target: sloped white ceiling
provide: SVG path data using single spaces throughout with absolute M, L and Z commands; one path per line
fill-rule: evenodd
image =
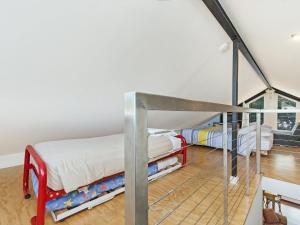
M 267 88 L 261 79 L 256 73 L 248 62 L 244 57 L 242 53 L 240 51 L 239 56 L 239 103 L 240 103 L 246 100 Z
M 228 37 L 201 1 L 195 0 L 154 1 L 150 0 L 115 0 L 57 1 L 12 0 L 0 2 L 0 78 L 0 125 L 0 154 L 5 154 L 23 151 L 25 145 L 55 139 L 89 137 L 121 132 L 123 125 L 123 94 L 129 91 L 137 91 L 231 104 L 231 80 L 232 52 L 231 47 L 225 53 L 219 52 L 219 46 L 225 42 L 231 43 Z M 150 114 L 149 126 L 175 128 L 192 126 L 212 114 L 190 113 L 155 113 Z M 242 70 L 240 97 L 244 98 L 260 91 L 262 83 L 241 58 L 241 72 Z
M 291 33 L 300 33 L 300 0 L 253 0 L 249 1 L 231 0 L 219 0 L 247 45 L 249 47 L 257 61 L 269 79 L 272 86 L 294 95 L 300 96 L 300 65 L 299 61 L 300 57 L 300 41 L 295 41 L 290 38 Z

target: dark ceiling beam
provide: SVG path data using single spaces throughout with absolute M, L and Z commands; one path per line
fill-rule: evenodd
M 214 16 L 219 23 L 231 39 L 233 41 L 237 40 L 240 42 L 239 47 L 240 50 L 249 63 L 262 80 L 269 89 L 273 89 L 270 83 L 257 63 L 241 37 L 235 28 L 230 19 L 221 5 L 218 0 L 202 0 L 207 7 Z
M 240 41 L 237 40 L 233 41 L 233 45 L 232 72 L 232 105 L 237 106 L 238 104 L 238 95 L 239 67 L 239 42 Z M 238 122 L 237 124 L 238 118 L 238 113 L 232 113 L 232 159 L 231 163 L 232 167 L 232 171 L 231 172 L 233 177 L 237 177 L 238 169 L 237 150 L 238 144 L 237 139 L 238 141 L 238 131 L 237 133 L 238 127 Z
M 300 102 L 300 97 L 293 95 L 281 90 L 274 87 L 273 88 L 273 89 L 275 92 L 276 93 L 283 96 L 299 102 Z M 249 98 L 238 105 L 239 106 L 243 106 L 243 102 L 248 103 L 261 96 L 265 94 L 268 89 L 264 89 L 264 90 Z
M 261 96 L 266 93 L 266 91 L 269 89 L 266 89 L 258 93 L 244 101 L 244 103 L 248 103 Z M 238 105 L 242 106 L 243 104 L 243 102 Z
M 279 94 L 286 97 L 294 100 L 300 102 L 300 97 L 293 95 L 279 89 L 275 88 L 273 88 L 275 91 L 275 93 Z

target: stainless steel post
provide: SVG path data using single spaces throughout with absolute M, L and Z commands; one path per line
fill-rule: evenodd
M 256 113 L 257 124 L 256 135 L 256 173 L 259 174 L 261 173 L 261 113 Z
M 247 147 L 249 151 L 249 152 L 246 157 L 246 195 L 249 196 L 250 192 L 250 163 L 251 149 L 251 145 L 253 144 L 248 141 Z M 249 113 L 247 113 L 247 116 L 249 122 L 250 116 L 249 118 Z
M 246 157 L 246 195 L 249 196 L 250 192 L 250 173 L 249 175 L 250 171 L 250 155 L 249 153 Z
M 135 93 L 127 93 L 125 96 L 125 147 L 125 185 L 126 189 L 125 194 L 125 225 L 148 225 L 148 155 L 147 112 L 137 94 Z
M 224 182 L 224 225 L 227 225 L 228 223 L 228 161 L 227 154 L 228 148 L 227 143 L 228 139 L 227 130 L 227 112 L 224 112 L 223 115 L 223 168 L 224 178 L 223 176 Z

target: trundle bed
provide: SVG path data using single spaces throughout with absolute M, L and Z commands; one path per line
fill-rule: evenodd
M 31 218 L 31 225 L 44 225 L 46 211 L 50 212 L 55 221 L 61 221 L 74 214 L 85 209 L 90 209 L 95 206 L 110 200 L 115 196 L 125 191 L 124 182 L 124 135 L 122 134 L 108 136 L 84 139 L 79 139 L 55 141 L 40 143 L 33 146 L 27 145 L 25 152 L 23 182 L 23 191 L 26 199 L 30 198 L 29 187 L 29 177 L 31 173 L 33 189 L 37 197 L 37 209 L 36 216 Z M 148 153 L 149 157 L 148 176 L 148 180 L 152 181 L 158 178 L 174 171 L 182 167 L 186 164 L 186 151 L 187 145 L 184 137 L 173 132 L 149 135 L 148 142 Z

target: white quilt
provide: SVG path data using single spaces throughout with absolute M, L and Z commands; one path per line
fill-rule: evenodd
M 108 136 L 84 139 L 78 139 L 55 141 L 41 143 L 34 145 L 34 148 L 45 162 L 47 166 L 47 186 L 54 190 L 59 190 L 64 189 L 67 193 L 89 184 L 104 177 L 109 176 L 124 171 L 124 135 L 122 134 Z M 149 158 L 153 159 L 169 152 L 180 149 L 181 145 L 181 140 L 169 134 L 149 136 L 148 143 L 148 148 Z

